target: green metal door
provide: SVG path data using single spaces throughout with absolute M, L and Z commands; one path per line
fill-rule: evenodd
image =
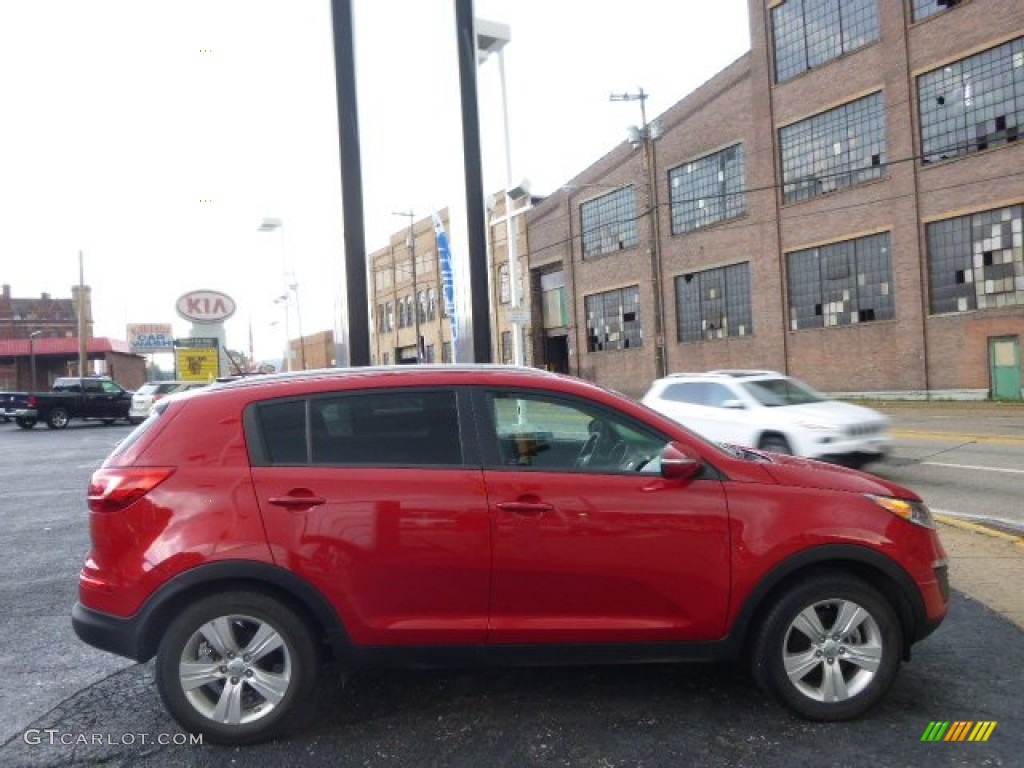
M 1020 338 L 1017 336 L 989 337 L 989 350 L 990 372 L 992 387 L 992 397 L 996 400 L 1013 400 L 1018 401 L 1022 399 L 1021 386 L 1021 371 Z

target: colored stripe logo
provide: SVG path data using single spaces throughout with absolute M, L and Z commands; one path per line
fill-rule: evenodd
M 983 742 L 988 740 L 997 724 L 997 721 L 931 721 L 921 737 L 921 742 L 953 741 L 957 742 L 970 741 Z

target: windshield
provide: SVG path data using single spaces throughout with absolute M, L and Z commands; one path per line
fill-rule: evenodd
M 806 385 L 794 379 L 788 378 L 777 378 L 745 382 L 741 385 L 762 405 L 766 407 L 773 407 L 821 402 L 827 400 L 823 396 L 816 392 Z

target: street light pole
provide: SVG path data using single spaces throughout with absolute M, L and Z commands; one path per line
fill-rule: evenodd
M 506 180 L 504 194 L 507 255 L 510 294 L 509 313 L 512 328 L 513 354 L 513 364 L 520 366 L 525 364 L 522 328 L 523 313 L 520 307 L 520 281 L 518 251 L 518 228 L 513 218 L 513 207 L 515 200 L 529 193 L 525 183 L 515 186 L 512 174 L 512 158 L 510 140 L 510 127 L 505 68 L 504 49 L 511 39 L 508 25 L 477 19 L 476 24 L 480 64 L 494 52 L 498 57 L 504 138 Z
M 667 375 L 667 364 L 664 333 L 664 317 L 662 287 L 662 268 L 659 201 L 655 163 L 654 136 L 652 130 L 652 125 L 647 121 L 645 103 L 649 94 L 639 87 L 637 93 L 610 94 L 609 101 L 640 101 L 642 122 L 640 130 L 630 129 L 640 135 L 630 139 L 635 148 L 638 138 L 644 150 L 645 179 L 649 219 L 649 252 L 651 264 L 655 334 L 655 361 L 656 377 L 661 378 Z
M 302 370 L 306 369 L 305 341 L 302 335 L 300 299 L 298 292 L 298 285 L 293 271 L 289 274 L 283 220 L 279 218 L 265 217 L 258 228 L 258 232 L 268 232 L 279 231 L 282 260 L 282 272 L 285 290 L 284 302 L 286 326 L 286 336 L 288 332 L 288 306 L 287 299 L 289 291 L 294 292 L 298 325 L 300 360 Z M 291 370 L 290 360 L 291 356 L 290 338 L 286 338 L 286 348 L 287 352 L 285 363 L 287 370 Z

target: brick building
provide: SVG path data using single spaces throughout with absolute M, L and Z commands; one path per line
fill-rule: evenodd
M 1020 399 L 1021 395 L 1021 338 L 1024 334 L 1024 147 L 1017 137 L 1024 115 L 1024 5 L 1014 0 L 906 0 L 897 3 L 878 0 L 749 0 L 752 50 L 528 212 L 532 365 L 554 367 L 564 361 L 569 371 L 637 396 L 663 372 L 739 367 L 784 370 L 826 391 Z
M 438 245 L 432 217 L 423 217 L 391 235 L 387 246 L 369 254 L 369 302 L 373 317 L 370 336 L 371 362 L 379 365 L 452 362 L 452 322 L 445 312 Z M 493 361 L 501 363 L 513 363 L 515 321 L 511 292 L 513 283 L 508 260 L 509 243 L 504 191 L 488 198 L 487 221 L 489 306 L 493 308 L 491 322 Z M 524 358 L 531 365 L 536 357 L 533 347 L 534 337 L 528 318 L 531 298 L 527 257 L 528 248 L 526 215 L 537 198 L 524 193 L 513 198 L 512 224 L 515 228 L 521 313 L 527 321 L 520 323 L 519 331 Z M 444 232 L 450 232 L 448 209 L 439 212 Z
M 306 335 L 296 339 L 289 339 L 289 347 L 292 370 L 309 370 L 336 367 L 336 349 L 334 333 L 331 329 Z
M 91 289 L 87 286 L 72 286 L 70 298 L 54 298 L 46 292 L 37 298 L 20 298 L 12 296 L 11 285 L 4 284 L 0 293 L 0 389 L 22 391 L 48 388 L 54 379 L 61 376 L 78 375 L 79 344 L 78 339 L 78 310 L 81 293 L 87 360 L 98 364 L 104 372 L 115 377 L 126 388 L 133 389 L 145 382 L 145 360 L 132 352 L 127 342 L 103 338 L 94 338 L 92 332 Z

